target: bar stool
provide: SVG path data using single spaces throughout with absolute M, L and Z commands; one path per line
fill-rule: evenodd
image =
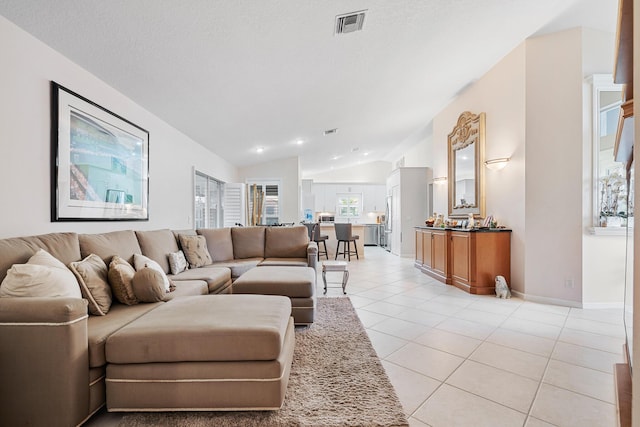
M 328 255 L 326 243 L 328 239 L 328 235 L 320 235 L 320 223 L 304 223 L 308 231 L 310 241 L 316 242 L 318 246 L 318 253 L 317 257 L 320 261 L 320 257 L 323 253 L 328 261 Z M 324 250 L 321 250 L 320 243 L 323 243 Z
M 355 254 L 358 260 L 359 258 L 357 248 L 356 240 L 359 239 L 359 235 L 352 235 L 352 223 L 334 223 L 336 238 L 338 241 L 336 252 L 335 259 L 337 259 L 338 255 L 342 254 L 344 259 L 347 255 L 349 262 L 351 254 Z M 342 241 L 343 245 L 343 252 L 339 252 L 339 248 Z M 354 245 L 354 252 L 349 248 L 352 241 Z

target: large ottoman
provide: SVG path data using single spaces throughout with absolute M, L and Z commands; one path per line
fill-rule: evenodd
M 232 294 L 249 294 L 280 295 L 289 297 L 291 301 L 292 315 L 297 326 L 314 323 L 316 303 L 315 295 L 316 281 L 316 270 L 310 267 L 272 266 L 260 266 L 246 272 L 232 284 Z
M 289 298 L 279 296 L 239 295 L 208 295 L 178 298 L 164 304 L 132 322 L 110 336 L 106 343 L 107 370 L 106 375 L 107 410 L 112 411 L 276 410 L 283 404 L 293 356 L 295 338 Z

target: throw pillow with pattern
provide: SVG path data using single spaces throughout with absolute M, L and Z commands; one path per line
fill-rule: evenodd
M 188 261 L 191 268 L 196 268 L 212 264 L 212 259 L 209 253 L 205 237 L 201 235 L 195 235 L 197 236 L 180 234 L 179 239 L 182 249 Z

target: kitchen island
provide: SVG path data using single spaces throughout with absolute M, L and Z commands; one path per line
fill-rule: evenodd
M 338 243 L 336 238 L 334 224 L 320 223 L 321 236 L 322 235 L 330 236 L 326 242 L 329 259 L 335 259 L 337 244 Z M 360 259 L 364 258 L 364 238 L 365 228 L 363 224 L 352 224 L 352 234 L 360 236 L 356 242 L 358 254 Z M 355 255 L 352 255 L 352 260 L 356 260 Z M 342 244 L 339 250 L 342 251 Z M 342 259 L 342 254 L 341 256 L 337 259 Z M 320 247 L 322 248 L 322 243 L 320 243 Z M 325 259 L 321 256 L 321 260 Z

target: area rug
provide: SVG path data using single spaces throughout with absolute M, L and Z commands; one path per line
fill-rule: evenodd
M 296 327 L 296 341 L 292 369 L 283 407 L 278 411 L 240 412 L 193 412 L 137 413 L 125 415 L 119 425 L 138 427 L 146 426 L 241 427 L 272 427 L 307 426 L 311 427 L 388 426 L 408 426 L 408 422 L 395 392 L 348 297 L 333 298 L 319 298 L 315 322 L 311 327 Z

